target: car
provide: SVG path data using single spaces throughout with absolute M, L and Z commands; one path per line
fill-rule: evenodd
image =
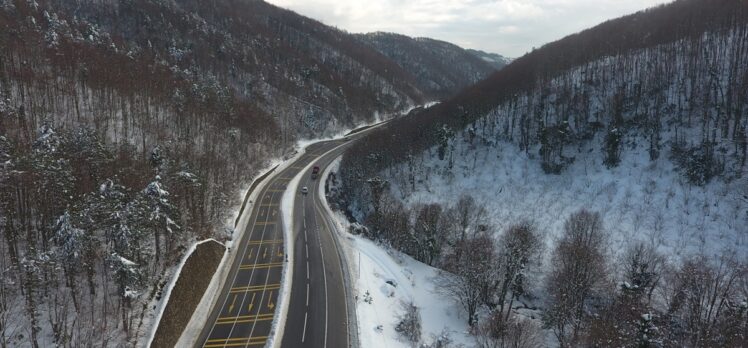
M 320 169 L 320 167 L 318 166 L 314 166 L 312 171 L 312 175 L 311 176 L 312 180 L 316 180 L 316 179 L 318 176 Z
M 305 185 L 304 187 L 302 187 L 301 192 L 302 194 L 306 194 L 308 193 L 308 189 Z

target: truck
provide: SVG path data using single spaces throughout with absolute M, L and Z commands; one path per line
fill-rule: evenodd
M 320 168 L 318 167 L 320 166 L 314 166 L 312 170 L 311 178 L 314 180 L 318 177 Z

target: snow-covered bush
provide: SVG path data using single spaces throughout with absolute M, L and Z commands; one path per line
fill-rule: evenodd
M 398 322 L 394 329 L 405 339 L 415 345 L 417 345 L 421 340 L 421 317 L 419 308 L 412 302 L 408 303 L 402 302 L 401 307 L 404 312 L 400 314 Z

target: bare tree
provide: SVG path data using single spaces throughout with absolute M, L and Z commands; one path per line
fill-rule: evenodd
M 578 344 L 588 316 L 592 300 L 602 289 L 607 282 L 606 259 L 604 251 L 605 235 L 603 229 L 603 223 L 599 214 L 584 210 L 580 210 L 569 217 L 564 226 L 563 234 L 555 249 L 553 256 L 553 263 L 545 286 L 549 299 L 549 304 L 543 319 L 546 326 L 551 329 L 558 340 L 561 347 L 568 347 Z
M 439 204 L 429 204 L 422 207 L 418 212 L 414 226 L 414 233 L 418 243 L 418 248 L 415 255 L 417 259 L 429 265 L 434 265 L 441 255 L 446 239 L 447 230 L 442 218 L 443 210 Z
M 671 285 L 666 293 L 667 305 L 667 314 L 673 323 L 668 337 L 669 343 L 680 346 L 699 347 L 744 347 L 748 336 L 748 309 L 745 303 L 745 284 L 748 273 L 745 263 L 739 262 L 731 254 L 714 261 L 701 256 L 686 260 L 681 268 L 672 274 L 667 283 Z
M 505 316 L 503 312 L 495 311 L 479 325 L 476 325 L 474 332 L 479 348 L 539 348 L 545 345 L 542 328 L 535 322 L 528 319 L 520 318 L 515 315 L 509 316 Z
M 512 307 L 513 301 L 524 293 L 526 286 L 528 268 L 537 263 L 543 248 L 541 236 L 535 227 L 530 222 L 522 222 L 508 228 L 499 243 L 497 264 L 499 269 L 495 285 L 499 308 L 502 313 L 506 310 L 507 321 Z M 494 293 L 485 293 L 485 300 L 489 300 L 488 297 Z M 509 305 L 505 303 L 509 295 Z
M 472 196 L 466 195 L 462 195 L 454 207 L 456 229 L 454 231 L 456 235 L 454 240 L 463 241 L 470 233 L 475 234 L 479 232 L 480 225 L 484 223 L 485 218 L 487 214 L 486 210 L 482 205 L 478 204 Z
M 467 239 L 463 242 L 458 243 L 455 247 L 452 254 L 448 255 L 445 261 L 445 269 L 453 274 L 445 274 L 442 278 L 443 285 L 441 289 L 463 307 L 468 316 L 468 324 L 472 326 L 477 322 L 476 314 L 482 302 L 482 290 L 492 282 L 495 274 L 494 264 L 496 257 L 495 247 L 491 238 L 484 233 L 475 237 Z

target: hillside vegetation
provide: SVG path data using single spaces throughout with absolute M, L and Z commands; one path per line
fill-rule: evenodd
M 356 125 L 393 115 L 439 96 L 419 87 L 416 77 L 395 62 L 345 32 L 256 0 L 176 1 L 138 0 L 0 0 L 0 269 L 0 346 L 141 346 L 164 285 L 172 276 L 173 267 L 189 243 L 209 236 L 222 240 L 232 239 L 231 207 L 238 203 L 240 192 L 271 161 L 289 154 L 297 140 L 331 135 Z
M 358 35 L 359 40 L 391 59 L 415 77 L 417 86 L 428 94 L 436 97 L 440 100 L 455 95 L 463 89 L 472 85 L 484 79 L 497 70 L 495 65 L 475 55 L 476 51 L 465 50 L 453 44 L 427 38 L 412 38 L 402 35 L 390 33 L 380 32 Z
M 392 122 L 363 139 L 346 153 L 341 163 L 341 200 L 350 218 L 365 225 L 360 233 L 452 274 L 441 285 L 461 308 L 479 346 L 534 347 L 542 337 L 554 338 L 546 343 L 559 346 L 744 347 L 747 339 L 748 229 L 748 137 L 748 3 L 735 0 L 683 0 L 610 21 L 544 46 L 516 60 L 492 76 L 443 103 Z

